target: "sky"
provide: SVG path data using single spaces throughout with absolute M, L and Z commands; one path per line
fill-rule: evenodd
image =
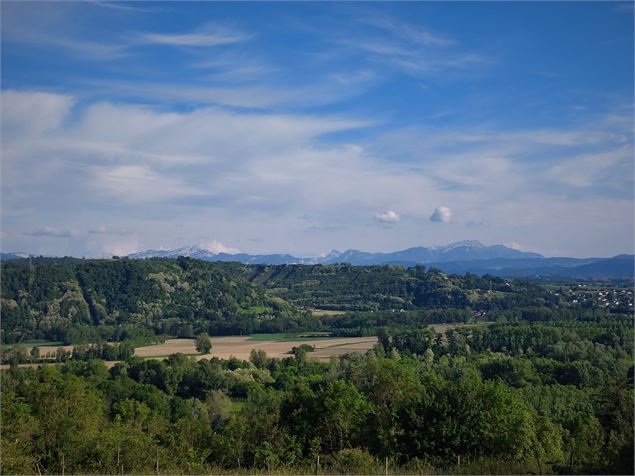
M 97 257 L 197 244 L 215 251 L 259 253 L 287 252 L 297 256 L 316 256 L 337 249 L 388 251 L 473 239 L 553 256 L 600 257 L 633 252 L 633 90 L 634 26 L 632 2 L 448 2 L 370 3 L 56 2 L 46 3 L 1 1 L 1 177 L 1 251 Z

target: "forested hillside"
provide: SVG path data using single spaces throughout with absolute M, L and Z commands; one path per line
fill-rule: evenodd
M 520 305 L 555 304 L 559 301 L 557 297 L 545 292 L 543 288 L 523 281 L 511 281 L 489 276 L 480 277 L 475 275 L 448 275 L 438 270 L 419 266 L 408 268 L 400 266 L 354 266 L 349 264 L 329 265 L 244 265 L 236 263 L 218 264 L 230 273 L 243 277 L 254 283 L 265 287 L 269 292 L 301 307 L 316 307 L 322 309 L 361 311 L 393 309 L 428 309 L 438 307 L 462 308 L 469 307 L 481 309 L 507 308 Z
M 292 326 L 289 322 L 302 322 L 303 315 L 279 299 L 267 297 L 263 290 L 238 277 L 229 275 L 217 266 L 191 259 L 167 260 L 83 260 L 70 259 L 38 259 L 2 263 L 2 342 L 10 343 L 28 339 L 44 339 L 71 343 L 90 342 L 100 339 L 124 340 L 129 338 L 159 335 L 190 337 L 196 332 L 208 332 L 212 334 L 247 334 L 253 331 L 274 332 L 285 326 Z
M 546 286 L 524 281 L 472 275 L 448 275 L 440 271 L 423 267 L 328 265 L 247 265 L 236 263 L 211 263 L 188 258 L 139 260 L 119 259 L 104 260 L 42 259 L 2 262 L 2 343 L 11 343 L 34 339 L 43 339 L 68 343 L 85 343 L 103 340 L 149 340 L 156 336 L 190 337 L 203 332 L 213 335 L 244 335 L 256 332 L 328 331 L 336 335 L 368 335 L 385 326 L 404 327 L 450 322 L 563 320 L 633 313 L 633 290 L 625 288 L 574 286 Z M 311 313 L 314 309 L 346 311 L 344 315 L 331 316 Z

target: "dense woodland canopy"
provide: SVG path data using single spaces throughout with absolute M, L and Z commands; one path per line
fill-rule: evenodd
M 236 334 L 248 334 L 253 331 L 276 332 L 282 327 L 298 326 L 306 316 L 279 299 L 267 297 L 263 290 L 238 277 L 231 276 L 215 265 L 193 260 L 82 260 L 69 258 L 65 259 L 35 259 L 32 263 L 13 261 L 2 265 L 2 299 L 3 309 L 2 342 L 9 343 L 32 339 L 43 339 L 68 343 L 86 343 L 101 339 L 112 340 L 144 339 L 156 335 L 168 335 L 187 337 L 203 332 L 213 335 Z
M 186 258 L 141 260 L 114 259 L 107 260 L 53 259 L 42 258 L 2 263 L 1 299 L 3 311 L 2 342 L 7 344 L 35 339 L 72 343 L 128 340 L 147 343 L 165 336 L 192 337 L 201 333 L 212 335 L 247 335 L 255 332 L 330 331 L 337 335 L 355 335 L 374 334 L 379 327 L 451 322 L 573 319 L 632 313 L 632 290 L 617 295 L 602 306 L 593 298 L 573 300 L 569 288 L 541 286 L 530 282 L 489 277 L 447 275 L 437 270 L 422 267 L 327 265 L 306 266 L 300 265 L 244 265 L 236 263 L 211 263 Z M 314 308 L 348 311 L 344 317 L 313 316 L 309 311 Z
M 206 263 L 188 259 L 135 261 L 121 260 L 45 259 L 2 264 L 2 337 L 5 344 L 40 338 L 88 344 L 64 364 L 35 368 L 15 367 L 2 371 L 2 474 L 219 473 L 246 471 L 297 473 L 384 473 L 387 464 L 391 473 L 536 474 L 633 474 L 633 339 L 632 290 L 619 288 L 538 285 L 528 282 L 471 276 L 451 276 L 423 268 L 328 266 L 254 266 Z M 131 357 L 136 344 L 168 336 L 210 335 L 303 330 L 327 330 L 334 335 L 378 335 L 378 345 L 366 355 L 352 354 L 324 363 L 315 362 L 301 345 L 289 359 L 271 359 L 263 351 L 253 351 L 250 361 L 198 360 L 176 354 L 163 361 Z M 475 323 L 437 334 L 427 323 Z M 314 308 L 348 311 L 338 316 L 311 315 Z M 99 359 L 122 360 L 109 370 Z
M 3 372 L 2 407 L 3 473 L 97 473 L 140 472 L 193 473 L 259 470 L 314 473 L 319 454 L 322 472 L 382 473 L 387 460 L 391 472 L 448 473 L 564 473 L 633 474 L 633 398 L 632 323 L 625 319 L 610 324 L 603 318 L 594 322 L 513 323 L 449 330 L 442 336 L 427 328 L 381 333 L 379 345 L 365 356 L 351 355 L 325 363 L 311 362 L 304 353 L 282 360 L 269 358 L 262 352 L 253 351 L 251 362 L 210 360 L 195 361 L 177 354 L 164 361 L 131 358 L 109 370 L 99 361 L 70 361 L 60 367 L 14 368 Z

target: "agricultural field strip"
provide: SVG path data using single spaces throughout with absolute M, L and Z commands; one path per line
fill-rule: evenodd
M 283 358 L 289 356 L 292 348 L 299 345 L 304 344 L 315 346 L 316 351 L 313 357 L 322 359 L 331 355 L 339 355 L 354 351 L 359 352 L 371 349 L 378 340 L 374 337 L 326 338 L 317 338 L 313 340 L 293 341 L 287 341 L 273 340 L 269 341 L 257 340 L 250 340 L 250 336 L 230 336 L 226 337 L 215 337 L 211 339 L 213 347 L 210 354 L 202 355 L 196 351 L 194 339 L 168 339 L 165 343 L 135 348 L 135 356 L 146 358 L 163 358 L 176 353 L 180 353 L 193 356 L 198 360 L 216 357 L 228 360 L 231 356 L 248 361 L 252 349 L 264 350 L 269 357 Z M 46 347 L 40 347 L 43 354 L 50 352 L 55 353 L 57 347 Z M 115 361 L 105 361 L 109 367 L 114 365 Z M 73 350 L 73 345 L 64 347 L 65 350 Z M 38 365 L 40 364 L 21 364 L 27 366 Z M 2 368 L 9 367 L 3 365 Z

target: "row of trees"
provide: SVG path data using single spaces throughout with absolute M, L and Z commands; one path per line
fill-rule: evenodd
M 15 346 L 8 350 L 4 351 L 0 354 L 0 363 L 14 365 L 26 363 L 64 362 L 71 359 L 85 361 L 96 359 L 109 361 L 126 360 L 134 355 L 134 347 L 130 341 L 118 343 L 107 343 L 84 345 L 78 345 L 69 350 L 63 347 L 58 347 L 54 351 L 42 352 L 38 346 L 32 347 L 29 351 L 24 347 L 19 345 Z
M 134 355 L 135 346 L 133 345 L 133 341 L 128 340 L 120 343 L 109 343 L 105 342 L 86 345 L 74 345 L 71 350 L 63 347 L 59 347 L 54 351 L 42 352 L 38 346 L 34 346 L 29 350 L 25 347 L 20 345 L 16 345 L 7 350 L 0 353 L 0 363 L 14 365 L 28 363 L 64 362 L 72 359 L 77 360 L 86 361 L 94 359 L 98 359 L 108 361 L 123 361 L 128 359 Z M 202 354 L 209 354 L 212 348 L 211 338 L 205 332 L 196 336 L 195 345 L 197 351 Z

